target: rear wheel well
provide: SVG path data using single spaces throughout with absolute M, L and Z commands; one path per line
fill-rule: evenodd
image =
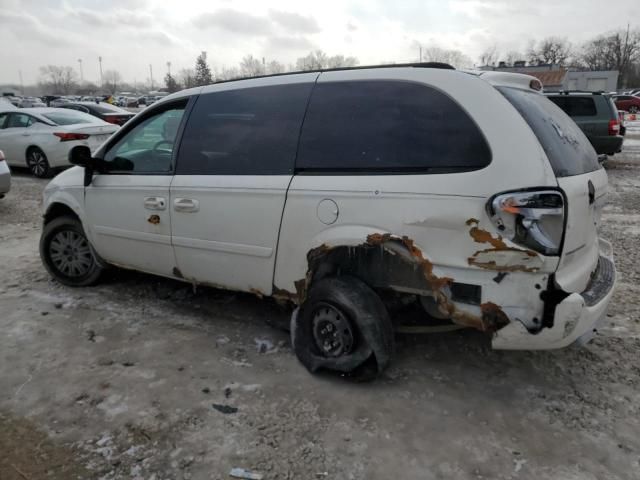
M 76 213 L 68 206 L 64 204 L 60 203 L 53 203 L 48 209 L 44 216 L 44 224 L 47 224 L 53 220 L 62 216 L 69 216 L 74 218 L 80 221 L 80 219 Z

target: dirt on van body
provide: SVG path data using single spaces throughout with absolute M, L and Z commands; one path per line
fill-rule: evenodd
M 356 384 L 331 376 L 312 376 L 294 359 L 286 333 L 265 324 L 286 321 L 288 313 L 272 302 L 248 295 L 203 288 L 194 292 L 190 285 L 131 272 L 113 271 L 101 286 L 74 290 L 51 281 L 39 261 L 40 198 L 45 182 L 16 172 L 12 191 L 0 206 L 0 479 L 226 479 L 233 466 L 261 473 L 264 479 L 581 479 L 637 479 L 640 473 L 640 121 L 629 127 L 625 151 L 607 162 L 611 186 L 610 203 L 603 216 L 602 234 L 613 242 L 620 281 L 608 315 L 611 324 L 588 347 L 546 352 L 491 351 L 487 336 L 472 330 L 425 336 L 398 336 L 398 353 L 384 376 L 374 383 Z

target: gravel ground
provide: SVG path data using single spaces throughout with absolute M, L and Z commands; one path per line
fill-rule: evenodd
M 638 239 L 640 235 L 640 122 L 630 127 L 624 153 L 607 162 L 611 186 L 610 204 L 604 212 L 602 234 L 613 242 L 621 279 L 609 312 L 610 325 L 587 347 L 548 352 L 492 352 L 487 339 L 477 332 L 464 331 L 421 337 L 400 336 L 398 353 L 391 367 L 378 382 L 354 385 L 334 377 L 309 375 L 290 352 L 287 334 L 265 324 L 286 321 L 288 313 L 271 302 L 250 296 L 203 288 L 194 293 L 189 285 L 136 273 L 115 271 L 99 287 L 72 290 L 49 280 L 37 255 L 41 191 L 46 183 L 16 172 L 12 191 L 0 204 L 0 449 L 1 480 L 97 478 L 104 479 L 226 479 L 232 466 L 263 472 L 265 479 L 581 479 L 640 479 L 640 359 L 640 279 Z

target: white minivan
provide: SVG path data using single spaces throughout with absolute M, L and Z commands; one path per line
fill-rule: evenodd
M 589 340 L 604 317 L 616 279 L 610 244 L 599 238 L 597 229 L 607 190 L 607 176 L 587 138 L 567 115 L 541 94 L 541 83 L 531 76 L 496 72 L 463 72 L 439 63 L 357 68 L 279 75 L 219 83 L 171 94 L 137 115 L 92 155 L 86 147 L 76 147 L 69 156 L 75 167 L 56 177 L 45 190 L 41 257 L 52 277 L 69 286 L 93 285 L 109 264 L 200 284 L 276 297 L 294 304 L 290 330 L 295 354 L 311 372 L 321 369 L 352 373 L 365 369 L 381 371 L 392 357 L 394 326 L 388 308 L 399 301 L 424 307 L 424 325 L 447 324 L 475 328 L 490 334 L 494 349 L 554 349 Z

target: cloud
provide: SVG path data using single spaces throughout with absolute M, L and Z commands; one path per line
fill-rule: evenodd
M 153 22 L 153 18 L 148 14 L 125 9 L 103 12 L 76 8 L 66 5 L 65 8 L 68 16 L 79 20 L 85 24 L 100 27 L 107 27 L 112 29 L 123 26 L 130 26 L 138 28 L 151 26 Z
M 311 16 L 306 16 L 296 13 L 271 9 L 269 12 L 269 17 L 280 26 L 292 33 L 305 33 L 309 34 L 314 33 L 319 33 L 321 30 L 319 25 L 315 18 Z
M 266 50 L 269 51 L 273 50 L 278 52 L 289 51 L 308 51 L 316 48 L 312 42 L 303 36 L 275 36 L 267 38 Z
M 0 24 L 7 30 L 12 31 L 15 35 L 19 37 L 21 42 L 28 42 L 45 44 L 50 47 L 59 47 L 71 45 L 73 43 L 69 36 L 61 32 L 57 34 L 55 31 L 48 26 L 45 27 L 39 20 L 32 16 L 25 13 L 16 13 L 8 11 L 0 11 Z M 25 31 L 30 33 L 24 36 Z
M 204 29 L 215 27 L 233 33 L 254 36 L 267 35 L 271 33 L 272 29 L 271 22 L 265 17 L 261 17 L 231 9 L 221 9 L 211 13 L 205 13 L 193 18 L 192 22 L 197 28 Z
M 150 30 L 148 31 L 140 31 L 135 34 L 136 38 L 142 41 L 149 41 L 159 45 L 168 46 L 174 46 L 180 43 L 174 38 L 166 33 L 161 31 Z

